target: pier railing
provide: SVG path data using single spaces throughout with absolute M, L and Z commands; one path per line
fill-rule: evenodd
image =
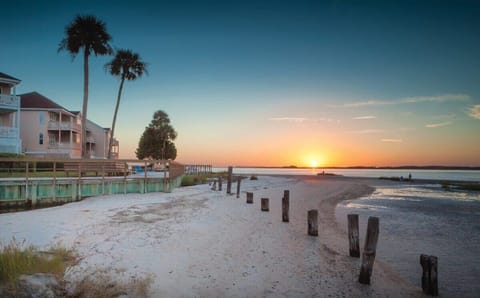
M 8 207 L 12 204 L 36 205 L 61 203 L 78 200 L 86 197 L 113 194 L 141 193 L 154 192 L 169 192 L 180 185 L 181 179 L 185 172 L 185 165 L 176 162 L 167 160 L 136 160 L 132 159 L 112 160 L 84 159 L 55 159 L 21 158 L 0 158 L 0 209 Z

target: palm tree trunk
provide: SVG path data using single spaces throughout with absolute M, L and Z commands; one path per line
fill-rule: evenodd
M 86 145 L 86 121 L 87 117 L 88 99 L 88 92 L 89 76 L 88 71 L 89 73 L 88 58 L 88 52 L 84 50 L 84 93 L 83 100 L 82 115 L 81 122 L 82 128 L 81 139 L 81 154 L 83 158 L 88 158 L 87 154 Z
M 108 159 L 111 159 L 112 147 L 116 122 L 117 115 L 121 98 L 121 95 L 125 78 L 126 77 L 122 76 L 119 88 L 116 105 L 114 113 L 111 131 L 110 139 L 108 147 L 109 148 L 108 153 Z

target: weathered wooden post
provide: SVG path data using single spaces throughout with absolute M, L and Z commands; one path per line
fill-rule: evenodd
M 349 214 L 347 215 L 348 221 L 348 229 L 349 247 L 349 251 L 350 257 L 354 257 L 358 258 L 360 257 L 359 228 L 359 215 L 357 214 Z
M 233 167 L 229 166 L 228 169 L 227 186 L 227 194 L 231 194 L 232 179 Z
M 222 177 L 220 177 L 218 178 L 218 182 L 219 186 L 218 184 L 218 190 L 221 191 L 222 191 Z
M 217 189 L 217 180 L 214 180 L 212 184 L 212 188 L 210 189 L 215 190 Z
M 265 211 L 268 212 L 269 210 L 269 199 L 267 198 L 261 198 L 261 211 Z
M 246 203 L 249 204 L 253 204 L 253 193 L 251 192 L 247 192 L 246 195 Z
M 318 236 L 318 210 L 313 209 L 308 211 L 307 221 L 308 225 L 308 235 L 313 236 Z
M 376 254 L 376 248 L 378 240 L 379 232 L 379 217 L 369 217 L 368 222 L 366 238 L 364 247 L 364 251 L 362 255 L 362 261 L 360 273 L 359 278 L 359 282 L 363 284 L 370 284 L 370 280 L 373 269 L 373 266 Z
M 284 190 L 284 195 L 282 199 L 282 221 L 285 222 L 289 222 L 289 190 Z
M 239 198 L 240 192 L 241 181 L 241 177 L 239 177 L 241 176 L 237 177 L 237 185 L 236 198 Z
M 438 296 L 438 278 L 437 280 L 438 274 L 437 267 L 438 259 L 436 256 L 432 256 L 423 254 L 420 257 L 420 263 L 422 267 L 423 272 L 422 273 L 422 289 L 425 294 L 433 296 Z

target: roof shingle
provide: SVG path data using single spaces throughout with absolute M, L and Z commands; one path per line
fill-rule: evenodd
M 27 93 L 19 95 L 20 96 L 21 104 L 21 109 L 36 109 L 34 108 L 43 109 L 62 109 L 66 111 L 69 111 L 56 103 L 50 99 L 36 92 L 29 92 L 31 93 Z

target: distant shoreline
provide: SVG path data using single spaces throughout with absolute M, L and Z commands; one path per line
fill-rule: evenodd
M 480 166 L 471 167 L 465 166 L 409 166 L 387 167 L 363 166 L 341 167 L 310 167 L 304 166 L 306 167 L 288 166 L 233 166 L 239 168 L 259 168 L 282 169 L 314 169 L 318 170 L 325 169 L 340 169 L 344 170 L 355 169 L 376 170 L 374 169 L 383 170 L 469 170 L 476 171 L 480 170 Z

